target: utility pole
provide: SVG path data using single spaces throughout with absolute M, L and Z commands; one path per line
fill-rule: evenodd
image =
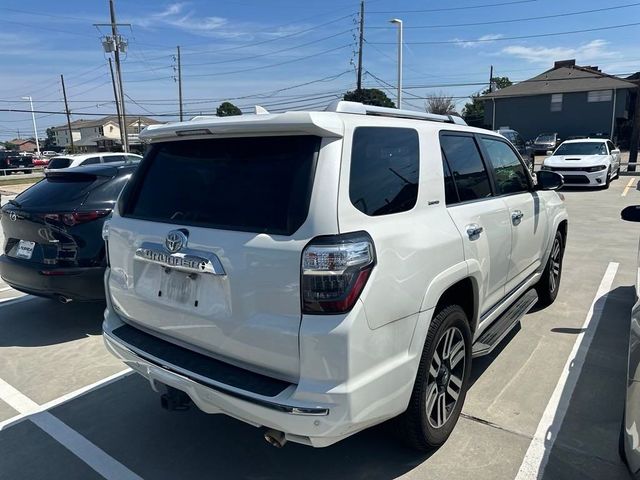
M 118 26 L 130 26 L 130 24 L 118 24 L 116 20 L 114 0 L 109 0 L 110 16 L 110 23 L 106 24 L 94 24 L 95 27 L 106 26 L 111 27 L 112 36 L 106 36 L 103 40 L 103 47 L 106 53 L 113 53 L 115 62 L 117 82 L 117 88 L 120 105 L 120 112 L 124 129 L 122 140 L 122 144 L 124 152 L 128 152 L 128 138 L 126 129 L 127 125 L 121 68 L 120 53 L 126 51 L 127 45 L 127 41 L 118 34 Z
M 640 138 L 640 81 L 636 81 L 637 86 L 636 91 L 636 96 L 632 130 L 629 149 L 629 164 L 627 170 L 635 172 L 636 170 L 636 165 L 630 165 L 637 162 L 638 154 L 638 145 Z
M 491 65 L 490 68 L 489 87 L 489 93 L 492 93 L 493 91 L 493 65 Z
M 362 62 L 363 52 L 364 30 L 364 0 L 361 0 L 360 4 L 359 39 L 358 59 L 357 74 L 357 91 L 360 91 L 362 87 Z
M 71 153 L 73 154 L 75 149 L 74 144 L 73 135 L 71 127 L 70 112 L 68 106 L 64 78 L 62 74 L 60 74 L 64 101 L 68 128 L 69 134 Z
M 122 120 L 120 109 L 120 105 L 118 93 L 114 75 L 112 61 L 109 57 L 109 65 L 112 82 L 113 88 L 116 107 L 116 111 L 117 115 L 120 134 L 121 143 L 124 147 L 124 141 L 125 129 Z
M 181 59 L 180 46 L 177 46 L 177 61 L 178 83 L 179 105 L 179 115 L 180 121 L 183 121 L 183 108 L 182 87 L 181 64 Z

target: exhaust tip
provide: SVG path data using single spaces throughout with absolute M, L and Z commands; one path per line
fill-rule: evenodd
M 271 429 L 269 429 L 264 432 L 264 439 L 271 445 L 277 448 L 282 448 L 286 444 L 287 440 L 286 440 L 284 432 Z
M 60 303 L 67 304 L 73 301 L 71 298 L 61 295 L 60 294 L 57 298 Z

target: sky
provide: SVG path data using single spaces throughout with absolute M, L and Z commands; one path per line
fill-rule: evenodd
M 122 67 L 127 115 L 150 115 L 169 122 L 178 119 L 178 90 L 176 80 L 176 47 L 180 45 L 185 116 L 213 113 L 220 102 L 229 100 L 249 113 L 257 103 L 272 111 L 320 109 L 356 86 L 358 0 L 278 1 L 239 0 L 211 1 L 116 0 L 116 15 L 121 34 L 129 43 Z M 513 82 L 530 78 L 552 67 L 555 60 L 576 58 L 578 65 L 597 65 L 606 73 L 626 76 L 640 70 L 640 2 L 588 0 L 465 0 L 444 2 L 411 0 L 366 0 L 363 58 L 363 86 L 383 89 L 395 101 L 397 84 L 397 26 L 388 22 L 395 17 L 404 23 L 403 108 L 424 110 L 424 98 L 435 93 L 453 96 L 460 112 L 469 97 L 487 87 L 491 65 L 495 76 L 508 76 Z M 39 136 L 44 138 L 46 127 L 65 124 L 64 106 L 59 76 L 64 75 L 72 120 L 116 113 L 107 55 L 103 52 L 101 40 L 111 28 L 92 24 L 109 22 L 109 0 L 1 0 L 0 11 L 3 24 L 0 35 L 0 140 L 34 136 L 30 113 L 5 110 L 29 110 L 29 102 L 21 97 L 33 97 Z

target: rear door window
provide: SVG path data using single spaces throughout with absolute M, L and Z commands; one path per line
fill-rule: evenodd
M 492 192 L 489 177 L 478 148 L 474 138 L 469 135 L 446 134 L 441 134 L 440 140 L 442 151 L 445 159 L 451 171 L 458 193 L 461 202 L 471 201 L 493 196 Z
M 315 171 L 315 165 L 321 138 L 314 136 L 271 136 L 174 141 L 156 144 L 148 155 L 125 201 L 125 216 L 174 224 L 200 226 L 221 229 L 291 235 L 303 224 L 307 216 Z
M 81 163 L 82 166 L 87 165 L 96 164 L 100 163 L 100 157 L 96 156 L 97 157 L 90 157 L 85 160 Z
M 417 200 L 420 162 L 418 134 L 415 129 L 380 127 L 359 127 L 354 130 L 352 150 L 349 193 L 352 204 L 360 211 L 370 216 L 385 215 L 407 211 L 414 207 Z
M 498 194 L 503 195 L 525 192 L 528 192 L 530 188 L 528 177 L 524 166 L 517 155 L 509 145 L 502 140 L 485 137 L 481 137 L 481 142 L 485 149 L 491 164 L 495 173 L 495 182 Z
M 47 166 L 48 169 L 55 169 L 68 168 L 72 161 L 72 159 L 64 157 L 59 157 L 51 159 Z
M 124 155 L 110 155 L 106 156 L 106 155 L 102 157 L 104 163 L 107 163 L 122 162 L 126 161 L 126 156 Z

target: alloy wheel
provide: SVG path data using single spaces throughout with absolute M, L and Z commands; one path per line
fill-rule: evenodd
M 436 347 L 430 364 L 425 405 L 428 422 L 434 428 L 440 428 L 447 422 L 455 408 L 462 389 L 463 380 L 465 373 L 466 344 L 461 331 L 456 327 L 449 327 L 441 337 Z
M 555 238 L 552 250 L 550 259 L 551 263 L 549 271 L 550 279 L 549 285 L 550 285 L 551 292 L 554 292 L 558 286 L 559 282 L 561 267 L 560 261 L 561 249 L 560 240 L 557 238 Z

